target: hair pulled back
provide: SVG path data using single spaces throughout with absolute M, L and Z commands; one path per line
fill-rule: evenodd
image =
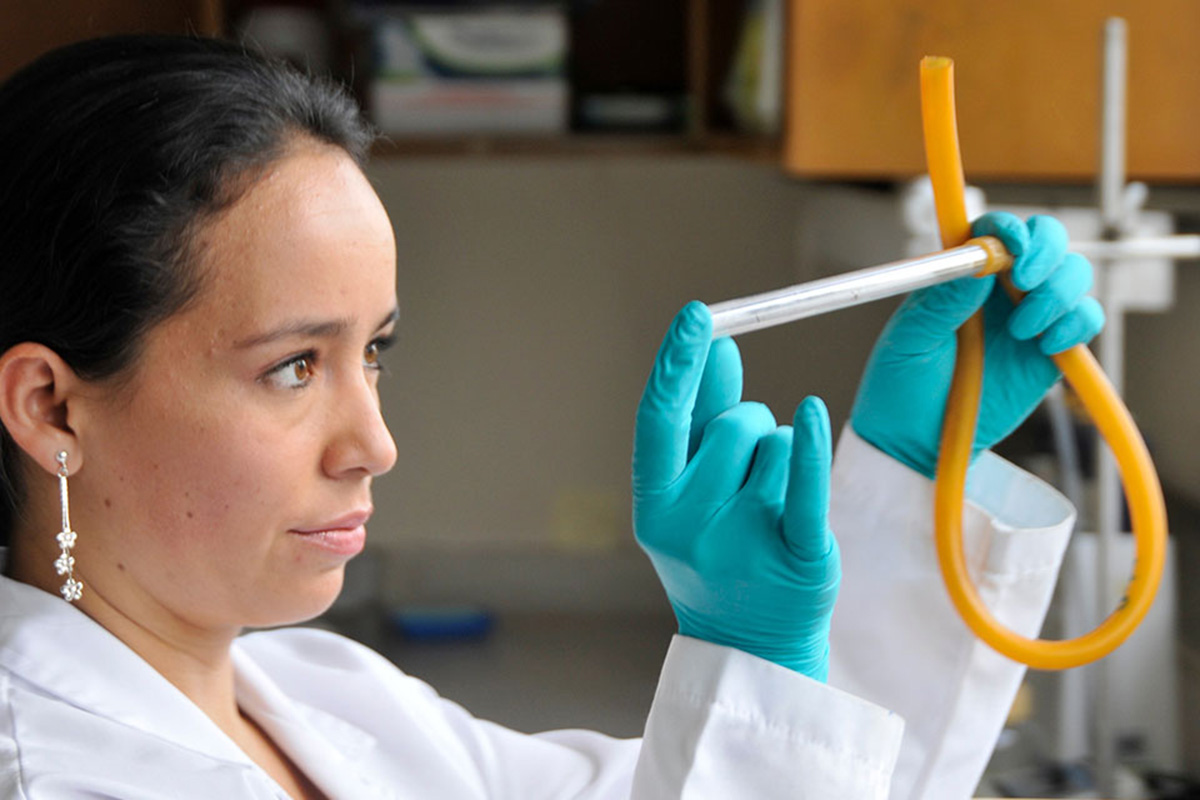
M 144 332 L 184 307 L 199 289 L 200 277 L 189 247 L 200 224 L 244 193 L 258 172 L 283 155 L 290 141 L 303 136 L 341 147 L 361 166 L 374 136 L 353 100 L 337 84 L 311 77 L 229 41 L 189 37 L 125 36 L 91 40 L 55 50 L 27 66 L 0 87 L 0 355 L 20 342 L 37 342 L 51 348 L 80 376 L 94 381 L 118 375 L 134 361 Z M 0 425 L 0 546 L 6 543 L 22 498 L 15 444 Z

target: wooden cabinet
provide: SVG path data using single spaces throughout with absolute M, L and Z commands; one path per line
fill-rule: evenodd
M 75 41 L 108 34 L 144 32 L 156 32 L 216 34 L 222 27 L 222 0 L 3 0 L 0 4 L 0 80 L 6 78 L 21 66 L 53 48 Z
M 944 55 L 955 59 L 959 123 L 965 169 L 971 180 L 1087 182 L 1093 179 L 1098 165 L 1102 30 L 1107 16 L 1122 16 L 1128 23 L 1128 169 L 1131 177 L 1157 181 L 1193 182 L 1200 178 L 1200 3 L 1195 0 L 1005 0 L 996 3 L 961 0 L 789 0 L 786 169 L 801 176 L 881 179 L 909 177 L 924 172 L 919 113 L 918 64 L 922 55 Z

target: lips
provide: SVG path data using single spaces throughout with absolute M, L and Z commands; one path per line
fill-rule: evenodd
M 291 532 L 299 534 L 315 534 L 342 531 L 350 531 L 365 525 L 372 513 L 372 508 L 354 511 L 326 522 L 304 527 L 292 528 Z
M 365 525 L 371 514 L 371 508 L 349 513 L 323 523 L 291 529 L 290 533 L 296 535 L 301 541 L 338 556 L 353 556 L 360 552 L 365 545 Z

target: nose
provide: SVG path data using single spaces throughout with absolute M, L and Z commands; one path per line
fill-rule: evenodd
M 323 467 L 328 476 L 338 478 L 359 474 L 377 476 L 388 472 L 395 464 L 397 457 L 396 446 L 383 418 L 377 388 L 366 375 L 361 373 L 358 378 L 348 381 L 348 385 L 332 399 L 330 414 L 334 433 L 325 452 Z

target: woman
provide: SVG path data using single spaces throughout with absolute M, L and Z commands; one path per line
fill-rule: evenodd
M 761 406 L 741 402 L 740 362 L 731 341 L 710 346 L 711 322 L 703 305 L 685 307 L 666 338 L 638 413 L 634 469 L 635 531 L 657 567 L 680 621 L 642 741 L 622 741 L 579 730 L 526 736 L 477 720 L 359 645 L 322 632 L 292 629 L 239 636 L 242 630 L 310 619 L 331 605 L 341 586 L 344 563 L 363 547 L 373 477 L 389 470 L 398 455 L 379 412 L 376 377 L 397 322 L 394 241 L 388 217 L 361 171 L 371 135 L 344 94 L 223 42 L 138 36 L 65 47 L 25 69 L 0 90 L 0 412 L 4 496 L 0 532 L 8 549 L 0 590 L 0 796 L 21 798 L 732 797 L 886 797 L 900 746 L 900 719 L 870 703 L 824 685 L 840 553 L 826 523 L 830 473 L 829 421 L 819 400 L 805 400 L 793 428 L 777 426 Z M 880 421 L 870 392 L 937 399 L 952 322 L 984 301 L 990 282 L 921 294 L 881 341 L 854 415 L 864 452 L 840 462 L 833 486 L 853 495 L 857 461 L 918 481 L 929 419 Z M 994 217 L 1013 250 L 1041 242 L 1017 264 L 1037 316 L 1020 337 L 1071 327 L 1058 344 L 1087 340 L 1100 319 L 1075 289 L 1080 269 L 1055 237 Z M 1029 411 L 1006 404 L 1014 393 L 1034 403 L 1056 376 L 1030 342 L 1020 342 L 993 369 L 1027 372 L 1035 378 L 984 413 L 1002 429 Z M 918 771 L 937 761 L 925 749 L 958 731 L 932 717 L 939 732 L 904 745 Z M 834 506 L 846 532 L 878 535 L 876 521 Z M 881 683 L 850 667 L 842 676 L 868 697 Z M 977 718 L 1003 719 L 1003 696 L 981 703 Z M 986 755 L 992 731 L 969 742 Z M 960 685 L 929 680 L 946 697 Z M 915 350 L 906 332 L 925 331 Z

